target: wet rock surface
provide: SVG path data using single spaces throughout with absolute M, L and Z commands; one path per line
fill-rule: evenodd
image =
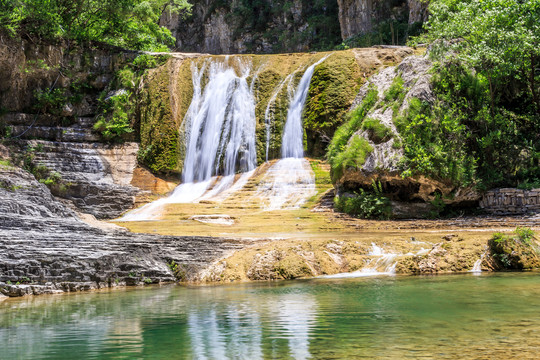
M 123 285 L 132 285 L 176 281 L 175 277 L 169 266 L 173 261 L 186 269 L 185 280 L 196 280 L 200 270 L 229 251 L 242 248 L 246 242 L 205 237 L 177 237 L 130 233 L 124 230 L 107 230 L 88 225 L 80 220 L 75 213 L 56 200 L 46 186 L 36 181 L 31 174 L 14 167 L 0 165 L 0 224 L 0 292 L 6 296 L 14 296 L 84 290 Z

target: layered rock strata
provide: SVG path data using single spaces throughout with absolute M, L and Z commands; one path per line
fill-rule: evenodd
M 134 171 L 137 165 L 137 159 L 138 143 L 128 143 L 115 145 L 96 143 L 53 142 L 33 140 L 20 142 L 24 150 L 34 149 L 32 162 L 37 166 L 46 167 L 50 171 L 58 173 L 61 177 L 63 188 L 52 187 L 54 195 L 70 200 L 80 210 L 101 219 L 117 217 L 134 206 L 135 202 L 135 196 L 142 191 L 131 185 Z
M 32 175 L 16 167 L 0 165 L 0 292 L 9 296 L 83 290 L 124 285 L 133 285 L 197 279 L 200 270 L 229 251 L 241 248 L 245 244 L 239 241 L 204 237 L 176 237 L 129 233 L 121 228 L 99 228 L 82 222 L 74 212 L 55 199 L 46 186 L 36 181 Z

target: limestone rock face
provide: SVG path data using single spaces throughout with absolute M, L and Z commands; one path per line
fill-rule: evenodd
M 427 8 L 430 1 L 416 0 L 401 0 L 397 1 L 377 0 L 337 0 L 339 7 L 339 19 L 341 30 L 341 35 L 344 40 L 357 35 L 365 34 L 372 31 L 374 25 L 382 21 L 399 18 L 402 19 L 408 19 L 409 24 L 426 21 L 428 17 L 428 13 Z
M 427 21 L 428 17 L 428 9 L 429 1 L 425 0 L 407 0 L 407 4 L 409 9 L 409 24 L 412 24 L 416 22 L 423 22 Z
M 137 165 L 137 157 L 138 145 L 134 143 L 115 145 L 96 143 L 51 142 L 38 140 L 24 141 L 24 148 L 38 149 L 33 155 L 33 163 L 37 166 L 44 166 L 51 171 L 59 173 L 65 186 L 60 189 L 52 187 L 54 194 L 72 201 L 76 207 L 83 212 L 91 214 L 100 219 L 117 217 L 134 206 L 136 196 L 141 190 L 130 185 L 133 177 L 133 173 Z
M 214 0 L 194 0 L 191 18 L 183 19 L 174 14 L 164 13 L 159 23 L 168 28 L 177 40 L 176 45 L 179 51 L 199 52 L 217 54 L 252 53 L 264 53 L 308 51 L 313 37 L 308 31 L 308 20 L 313 14 L 312 10 L 314 6 L 313 2 L 302 0 L 283 1 L 275 0 L 264 0 L 254 4 L 246 5 L 244 1 L 234 0 L 225 2 Z M 339 31 L 337 13 L 337 5 L 334 1 L 327 0 L 322 14 L 317 12 L 316 16 L 324 16 L 330 21 L 326 23 L 326 31 L 334 33 L 339 37 Z
M 0 108 L 9 113 L 32 113 L 36 101 L 35 94 L 36 90 L 44 90 L 54 86 L 56 88 L 67 88 L 74 83 L 86 83 L 91 85 L 92 89 L 87 94 L 83 94 L 78 101 L 66 103 L 58 111 L 58 116 L 67 116 L 84 117 L 97 113 L 97 94 L 105 88 L 114 76 L 114 72 L 124 65 L 127 60 L 132 60 L 137 56 L 137 52 L 129 52 L 116 48 L 92 48 L 68 49 L 67 44 L 51 45 L 36 44 L 30 41 L 24 40 L 18 42 L 4 33 L 0 33 Z M 62 65 L 64 69 L 69 69 L 70 76 L 61 75 L 58 70 Z
M 363 34 L 372 30 L 373 0 L 337 0 L 339 7 L 339 19 L 341 30 L 342 39 L 347 39 L 358 34 Z
M 172 261 L 186 269 L 186 281 L 197 279 L 199 271 L 231 250 L 240 248 L 244 245 L 239 241 L 200 237 L 179 237 L 132 234 L 124 230 L 98 228 L 83 222 L 69 209 L 54 198 L 46 186 L 40 183 L 30 174 L 16 167 L 0 165 L 0 293 L 6 296 L 18 296 L 66 291 L 76 291 L 115 286 L 165 282 L 176 280 L 169 266 Z M 11 285 L 7 282 L 14 284 L 19 282 L 23 285 Z

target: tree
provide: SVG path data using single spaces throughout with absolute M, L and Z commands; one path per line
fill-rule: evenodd
M 461 61 L 486 77 L 489 83 L 491 110 L 493 111 L 496 103 L 508 104 L 518 99 L 528 98 L 536 112 L 540 114 L 540 70 L 540 0 L 436 0 L 430 6 L 431 15 L 426 27 L 427 31 L 422 40 L 432 42 L 438 40 L 437 45 L 458 56 Z
M 159 19 L 164 11 L 179 13 L 185 16 L 189 15 L 192 6 L 185 0 L 0 0 L 0 16 L 1 26 L 13 34 L 19 33 L 31 37 L 50 40 L 58 38 L 65 38 L 80 41 L 100 41 L 127 48 L 142 50 L 165 50 L 175 44 L 169 30 L 159 26 Z

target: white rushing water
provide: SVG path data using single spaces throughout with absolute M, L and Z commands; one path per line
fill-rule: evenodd
M 479 274 L 482 273 L 482 264 L 485 256 L 486 256 L 488 249 L 486 248 L 485 252 L 481 255 L 479 259 L 474 262 L 473 268 L 468 271 L 475 274 Z
M 320 278 L 351 278 L 375 276 L 380 276 L 384 275 L 389 276 L 395 275 L 395 269 L 397 264 L 396 259 L 399 254 L 386 252 L 383 248 L 378 246 L 374 243 L 371 243 L 371 250 L 366 254 L 372 257 L 363 268 L 357 271 L 348 273 L 341 273 L 330 275 L 320 276 Z
M 316 66 L 323 62 L 330 55 L 327 55 L 306 69 L 295 91 L 291 91 L 292 77 L 283 81 L 278 87 L 282 87 L 287 81 L 289 92 L 290 102 L 282 137 L 282 146 L 281 151 L 282 159 L 270 167 L 258 188 L 257 195 L 261 198 L 265 210 L 295 209 L 302 205 L 312 196 L 316 194 L 315 181 L 315 176 L 308 161 L 304 159 L 303 140 L 304 133 L 302 119 L 302 115 L 312 77 Z M 269 128 L 267 124 L 267 139 L 270 137 Z
M 244 172 L 254 169 L 256 165 L 255 130 L 255 102 L 251 87 L 246 80 L 251 71 L 251 64 L 244 63 L 236 58 L 242 75 L 238 76 L 233 68 L 227 62 L 211 62 L 208 72 L 208 82 L 201 96 L 200 71 L 193 65 L 193 73 L 194 97 L 184 121 L 186 133 L 186 154 L 183 170 L 183 183 L 189 183 L 206 181 L 221 172 L 225 176 L 234 175 L 236 171 Z
M 253 174 L 256 167 L 256 127 L 254 85 L 259 72 L 252 73 L 252 64 L 233 57 L 234 65 L 227 56 L 224 61 L 206 60 L 199 68 L 194 62 L 192 66 L 193 98 L 183 122 L 183 128 L 186 139 L 186 153 L 183 166 L 182 182 L 169 197 L 151 203 L 130 212 L 119 220 L 124 221 L 134 221 L 155 220 L 160 218 L 163 205 L 174 203 L 188 203 L 200 200 L 223 200 L 228 196 L 242 188 Z M 290 102 L 282 138 L 281 154 L 283 159 L 270 167 L 260 184 L 257 193 L 264 209 L 271 210 L 297 208 L 316 193 L 314 174 L 308 161 L 303 158 L 303 138 L 302 113 L 315 67 L 327 59 L 327 55 L 306 69 L 295 90 L 293 84 L 294 75 L 300 68 L 291 73 L 277 85 L 270 98 L 265 113 L 265 122 L 267 133 L 266 156 L 268 161 L 273 115 L 271 106 L 286 84 Z M 246 80 L 252 75 L 251 85 Z M 244 173 L 239 178 L 236 173 Z
M 253 93 L 253 80 L 251 86 L 247 80 L 252 70 L 251 63 L 243 61 L 239 58 L 234 58 L 235 64 L 240 73 L 238 75 L 226 56 L 224 61 L 205 61 L 199 69 L 194 62 L 192 66 L 193 98 L 183 123 L 186 140 L 186 154 L 183 167 L 182 182 L 169 197 L 146 205 L 127 214 L 119 220 L 128 221 L 152 220 L 160 217 L 159 210 L 166 203 L 189 203 L 201 198 L 212 186 L 211 193 L 215 195 L 232 187 L 236 172 L 249 172 L 256 168 L 255 130 L 256 126 L 255 109 L 255 101 Z M 208 77 L 203 91 L 202 80 L 206 73 Z M 223 178 L 217 178 L 218 173 Z

